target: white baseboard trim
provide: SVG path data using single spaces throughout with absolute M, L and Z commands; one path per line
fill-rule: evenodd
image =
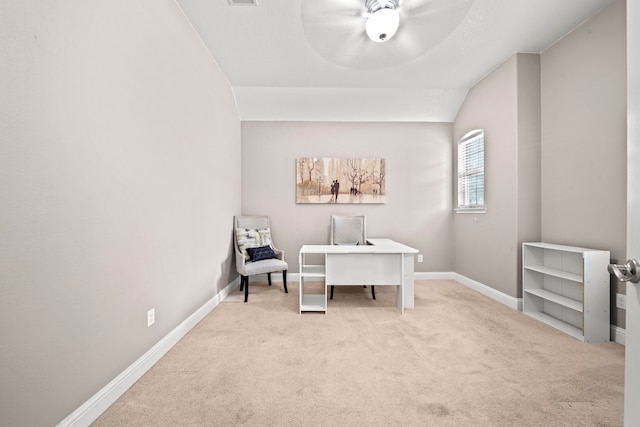
M 265 273 L 256 275 L 250 277 L 250 284 L 255 282 L 266 283 L 268 282 L 268 275 Z M 287 273 L 287 285 L 289 285 L 289 282 L 297 282 L 299 277 L 299 273 Z M 276 272 L 271 274 L 273 283 L 282 283 L 282 272 Z
M 208 301 L 162 339 L 142 356 L 93 396 L 77 409 L 58 424 L 57 427 L 80 427 L 88 426 L 93 422 L 120 397 L 178 342 L 239 285 L 239 278 L 237 278 Z M 453 280 L 505 305 L 516 310 L 522 311 L 522 299 L 512 297 L 474 280 L 453 272 L 415 272 L 413 277 L 417 280 Z M 624 345 L 626 341 L 626 330 L 611 324 L 611 340 Z M 288 282 L 299 282 L 299 273 L 287 274 Z M 266 276 L 258 281 L 266 281 Z
M 523 302 L 522 298 L 516 298 L 508 295 L 481 283 L 454 272 L 414 272 L 414 280 L 453 280 L 482 294 L 515 310 L 522 311 L 523 306 Z M 610 325 L 611 335 L 610 340 L 626 346 L 626 330 L 614 325 Z M 299 279 L 299 273 L 293 273 L 286 275 L 291 282 L 297 282 Z M 266 275 L 264 279 L 266 282 Z
M 481 283 L 454 272 L 416 272 L 413 277 L 417 280 L 453 280 L 497 301 L 515 310 L 522 311 L 522 298 L 515 298 L 505 294 Z M 610 325 L 610 340 L 622 345 L 626 345 L 626 330 L 615 325 Z
M 515 310 L 522 311 L 522 298 L 513 297 L 481 283 L 457 273 L 453 273 L 453 280 L 454 280 L 470 288 Z
M 623 345 L 626 345 L 626 330 L 617 326 L 613 325 L 611 325 L 611 332 L 610 337 L 611 335 L 611 340 Z
M 522 310 L 522 299 L 512 297 L 481 283 L 454 272 L 414 272 L 414 280 L 453 280 L 497 301 L 511 308 L 518 310 Z M 299 273 L 291 273 L 287 275 L 288 282 L 299 282 Z M 263 279 L 256 276 L 257 281 L 266 281 L 266 274 Z
M 61 427 L 74 426 L 72 427 L 88 426 L 93 422 L 120 397 L 181 339 L 235 289 L 239 284 L 239 278 L 237 278 L 187 318 L 131 365 L 56 426 Z
M 417 280 L 455 280 L 454 278 L 455 272 L 414 272 L 414 279 Z

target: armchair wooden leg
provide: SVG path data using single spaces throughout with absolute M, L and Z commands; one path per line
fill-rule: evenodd
M 334 299 L 333 298 L 334 289 L 334 285 L 331 285 L 330 294 L 330 300 Z
M 272 285 L 271 278 L 271 273 L 267 273 L 268 277 L 268 285 L 270 286 Z
M 245 293 L 244 302 L 246 303 L 248 300 L 249 282 L 249 277 L 247 276 L 245 276 Z
M 287 285 L 286 280 L 287 270 L 283 270 L 283 281 L 284 289 L 285 293 L 288 293 Z
M 240 288 L 239 287 L 240 292 L 242 292 L 244 288 L 245 275 L 241 275 L 241 279 Z
M 375 286 L 373 285 L 371 285 L 371 289 L 372 295 L 373 300 L 376 300 L 375 293 Z

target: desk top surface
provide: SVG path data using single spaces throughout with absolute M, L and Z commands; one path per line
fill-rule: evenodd
M 418 250 L 392 240 L 387 238 L 372 238 L 367 239 L 368 245 L 303 245 L 299 253 L 311 254 L 314 253 L 324 254 L 369 253 L 418 253 Z

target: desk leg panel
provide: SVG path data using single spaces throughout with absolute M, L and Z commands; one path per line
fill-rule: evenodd
M 414 254 L 406 253 L 408 254 L 404 254 L 404 269 L 403 273 L 404 287 L 404 308 L 409 308 L 413 309 L 415 305 L 414 300 Z

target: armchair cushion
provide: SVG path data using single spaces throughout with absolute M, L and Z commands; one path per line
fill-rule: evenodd
M 252 262 L 268 259 L 276 258 L 276 255 L 271 246 L 267 245 L 265 246 L 246 248 Z
M 262 274 L 274 272 L 288 270 L 288 265 L 286 262 L 276 258 L 272 259 L 267 259 L 254 262 L 249 262 L 244 265 L 242 269 L 239 273 L 246 276 L 253 276 L 258 274 Z
M 252 259 L 247 251 L 248 248 L 255 248 L 263 246 L 270 246 L 271 242 L 270 229 L 258 229 L 236 228 L 236 238 L 239 249 L 245 257 L 246 262 Z

